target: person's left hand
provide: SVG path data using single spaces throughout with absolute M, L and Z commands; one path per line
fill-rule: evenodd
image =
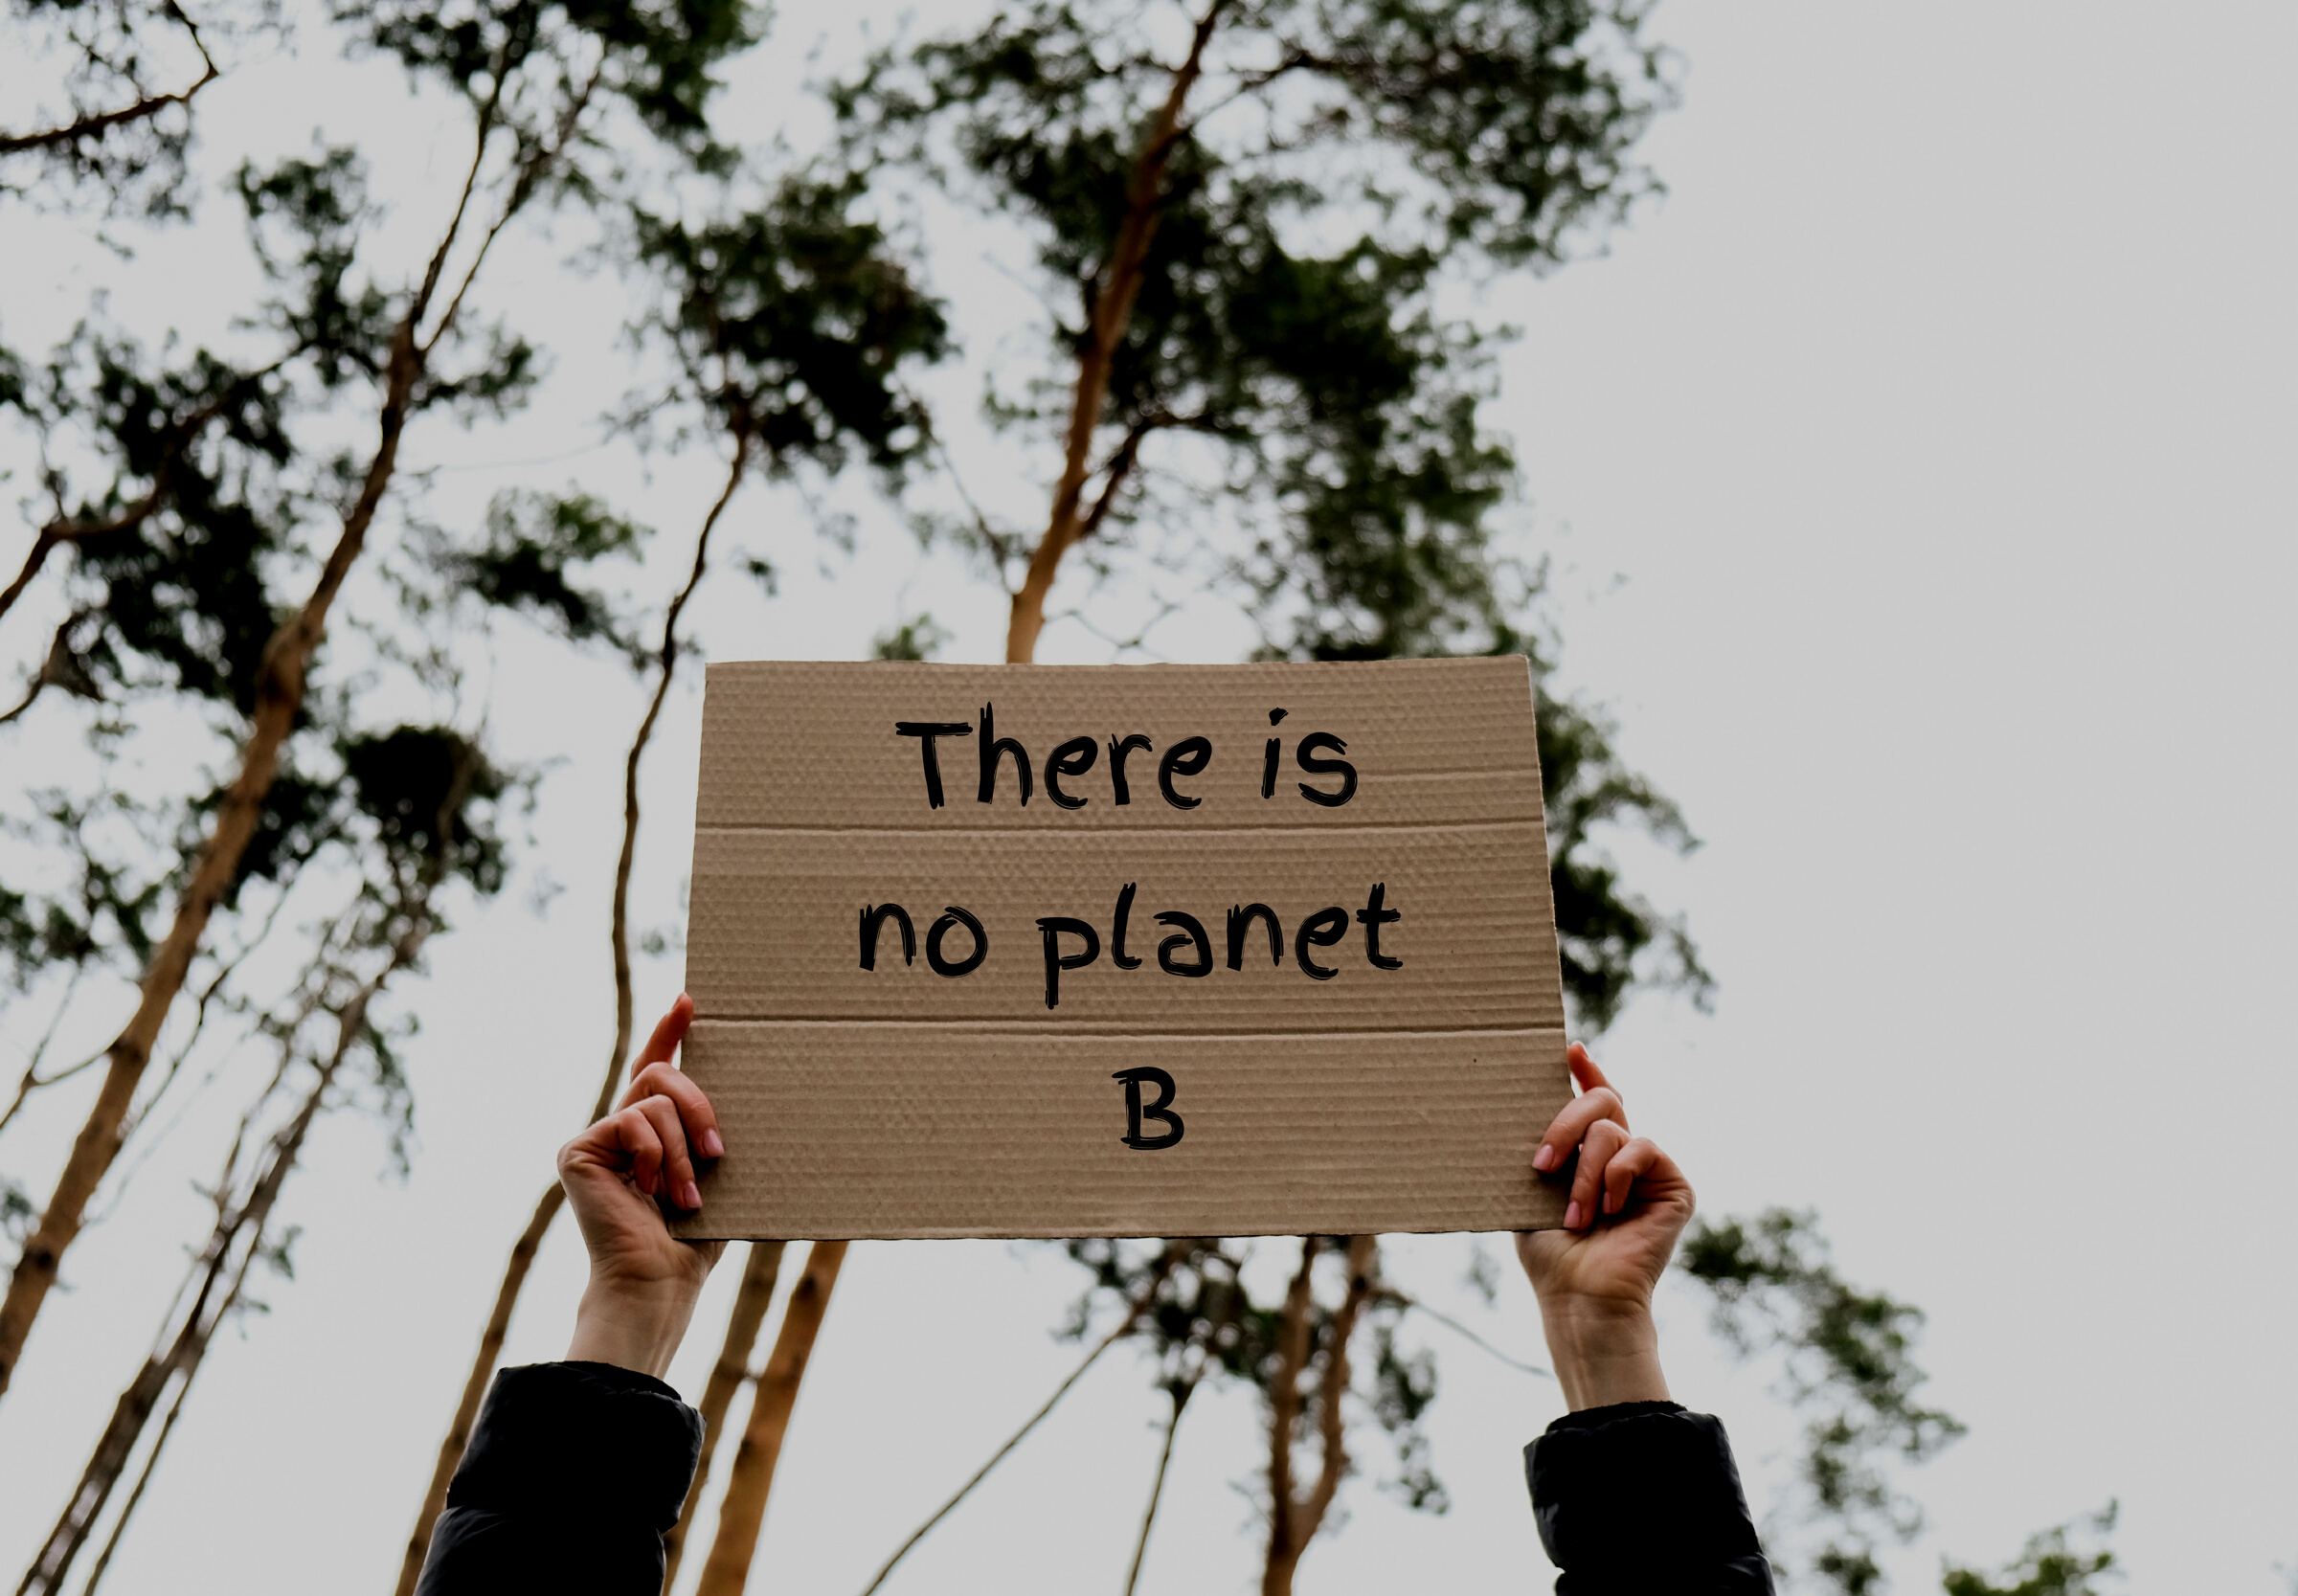
M 581 1303 L 570 1360 L 610 1362 L 660 1376 L 675 1351 L 706 1277 L 724 1248 L 723 1241 L 687 1243 L 669 1235 L 663 1204 L 689 1211 L 700 1207 L 694 1159 L 722 1157 L 725 1148 L 709 1099 L 670 1063 L 692 1020 L 693 1001 L 683 994 L 657 1026 L 634 1064 L 634 1076 L 618 1109 L 565 1144 L 558 1157 L 559 1176 L 590 1256 L 591 1279 Z

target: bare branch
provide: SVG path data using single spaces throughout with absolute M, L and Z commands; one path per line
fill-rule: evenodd
M 1153 1305 L 1158 1292 L 1186 1252 L 1185 1244 L 1169 1244 L 1150 1280 L 1128 1306 L 1126 1314 L 1039 1407 L 948 1500 L 909 1536 L 882 1566 L 860 1596 L 874 1596 L 896 1565 L 994 1470 L 1037 1427 L 1110 1347 L 1135 1331 Z
M 52 149 L 99 139 L 118 127 L 151 119 L 170 105 L 189 106 L 193 97 L 221 75 L 192 21 L 170 0 L 165 10 L 184 28 L 202 58 L 203 70 L 199 78 L 186 88 L 167 94 L 146 97 L 116 110 L 82 117 L 68 124 L 19 135 L 0 134 L 0 157 L 40 149 Z

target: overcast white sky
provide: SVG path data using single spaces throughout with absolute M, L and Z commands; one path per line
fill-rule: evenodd
M 2298 1090 L 2292 1045 L 2293 508 L 2298 12 L 2275 4 L 1859 7 L 1667 0 L 1653 30 L 1681 52 L 1685 99 L 1645 146 L 1671 191 L 1593 259 L 1498 297 L 1521 328 L 1494 414 L 1524 461 L 1528 548 L 1552 553 L 1566 683 L 1617 713 L 1629 756 L 1680 801 L 1706 847 L 1682 865 L 1622 849 L 1654 897 L 1685 911 L 1722 984 L 1716 1013 L 1642 1000 L 1601 1047 L 1644 1128 L 1680 1157 L 1712 1214 L 1779 1203 L 1818 1208 L 1847 1273 L 1924 1305 L 1931 1396 L 1971 1433 L 1908 1480 L 1932 1528 L 1891 1563 L 1902 1590 L 1935 1589 L 1939 1556 L 1996 1563 L 2029 1532 L 2118 1497 L 2132 1589 L 2274 1593 L 2298 1557 L 2298 1305 L 2286 1201 Z M 411 1053 L 422 1134 L 412 1179 L 389 1180 L 371 1126 L 327 1123 L 286 1201 L 306 1232 L 268 1315 L 219 1344 L 106 1591 L 382 1589 L 389 1582 L 507 1246 L 593 1086 L 612 1023 L 603 920 L 633 690 L 605 667 L 551 667 L 511 641 L 487 712 L 502 754 L 555 759 L 529 860 L 568 888 L 540 919 L 513 893 L 464 922 L 434 960 Z M 853 1251 L 797 1413 L 760 1550 L 759 1588 L 845 1596 L 1065 1373 L 1075 1354 L 1048 1337 L 1072 1281 L 1057 1258 L 994 1244 L 864 1244 Z M 184 1184 L 214 1158 L 197 1121 L 73 1258 L 0 1413 L 0 1568 L 28 1560 L 150 1333 L 197 1210 Z M 1162 1401 L 1113 1359 L 889 1588 L 1119 1589 Z M 1446 1382 L 1432 1429 L 1453 1513 L 1418 1517 L 1359 1480 L 1344 1531 L 1308 1555 L 1303 1590 L 1517 1589 L 1543 1575 L 1515 1453 L 1561 1406 L 1555 1392 L 1428 1326 Z M 558 360 L 534 414 L 509 428 L 418 438 L 439 514 L 467 511 L 498 484 L 574 475 L 669 530 L 649 582 L 668 575 L 716 468 L 593 450 L 544 469 L 508 463 L 585 449 L 620 390 L 612 283 L 571 284 L 552 244 L 525 241 L 492 289 Z M 792 497 L 754 489 L 736 525 L 786 571 L 778 599 L 726 581 L 697 616 L 712 657 L 855 658 L 898 616 L 928 608 L 956 634 L 945 658 L 997 658 L 1003 599 L 872 518 L 854 556 L 822 557 Z M 205 167 L 304 147 L 314 125 L 370 140 L 380 189 L 418 220 L 459 158 L 459 137 L 383 69 L 335 66 L 314 30 L 306 57 L 249 66 L 202 100 Z M 213 327 L 244 281 L 233 253 L 176 235 L 124 264 L 10 210 L 0 331 L 20 349 L 58 334 L 101 281 L 134 325 Z M 1257 1548 L 1241 1495 L 1262 1441 L 1236 1393 L 1191 1409 L 1144 1591 L 1247 1589 Z M 1792 1434 L 1758 1374 L 1731 1369 L 1686 1294 L 1668 1297 L 1664 1349 L 1680 1397 L 1730 1424 L 1760 1497 Z M 669 921 L 688 850 L 698 692 L 677 697 L 647 776 L 641 922 Z M 818 36 L 837 59 L 871 5 L 791 2 L 743 81 L 745 125 L 770 133 Z M 1446 1237 L 1396 1245 L 1391 1267 L 1524 1356 L 1540 1337 L 1521 1279 L 1490 1314 L 1455 1289 L 1467 1245 Z M 580 1277 L 579 1247 L 560 1228 L 511 1334 L 513 1362 L 558 1355 Z M 1251 641 L 1237 619 L 1202 606 L 1153 635 L 1161 658 L 1233 660 Z M 46 1191 L 39 1155 L 85 1107 L 58 1100 L 0 1146 L 0 1165 Z M 673 1379 L 698 1395 L 733 1278 L 723 1270 Z M 992 309 L 999 288 L 967 245 L 935 267 Z M 1106 659 L 1082 627 L 1055 626 L 1041 659 Z M 679 989 L 676 955 L 642 971 L 649 1013 Z M 0 638 L 11 671 L 45 633 L 20 616 Z M 979 371 L 998 330 L 962 326 Z

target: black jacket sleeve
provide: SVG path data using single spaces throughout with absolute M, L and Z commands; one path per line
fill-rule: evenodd
M 1664 1591 L 1673 1596 L 1770 1596 L 1774 1586 L 1750 1518 L 1727 1439 L 1720 1421 L 1671 1403 L 1631 1403 L 1566 1414 L 1525 1450 L 1526 1470 L 1542 1543 L 1561 1573 L 1554 1587 L 1559 1596 L 1636 1596 Z
M 660 1596 L 664 1571 L 663 1534 L 673 1525 L 695 1468 L 702 1436 L 701 1419 L 669 1385 L 643 1374 L 602 1363 L 564 1362 L 508 1368 L 497 1375 L 450 1490 L 417 1587 L 417 1596 L 475 1596 L 517 1590 L 548 1590 L 572 1596 Z

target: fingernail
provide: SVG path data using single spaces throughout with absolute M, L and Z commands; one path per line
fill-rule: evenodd
M 1614 1213 L 1619 1207 L 1619 1200 L 1613 1193 L 1606 1192 L 1602 1203 L 1602 1211 L 1607 1214 Z
M 1564 1220 L 1564 1226 L 1568 1229 L 1578 1229 L 1584 1225 L 1582 1205 L 1576 1201 L 1572 1201 L 1567 1206 Z
M 1543 1144 L 1537 1151 L 1532 1161 L 1533 1167 L 1537 1172 L 1546 1172 L 1553 1168 L 1557 1161 L 1556 1154 L 1551 1146 Z
M 683 1183 L 678 1194 L 678 1200 L 681 1207 L 690 1210 L 698 1209 L 702 1204 L 701 1195 L 696 1182 L 689 1180 Z
M 725 1151 L 723 1140 L 719 1133 L 714 1129 L 708 1129 L 703 1132 L 698 1139 L 699 1151 L 703 1157 L 715 1158 L 723 1156 Z

